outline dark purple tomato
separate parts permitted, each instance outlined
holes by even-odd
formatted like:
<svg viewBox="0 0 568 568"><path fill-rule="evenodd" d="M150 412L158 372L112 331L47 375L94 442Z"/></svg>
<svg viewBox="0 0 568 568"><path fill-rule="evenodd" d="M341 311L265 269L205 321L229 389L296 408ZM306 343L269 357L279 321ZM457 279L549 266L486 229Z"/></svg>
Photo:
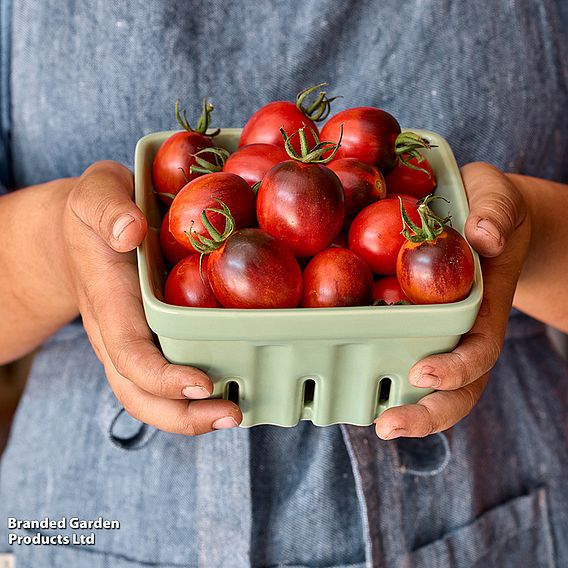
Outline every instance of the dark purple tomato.
<svg viewBox="0 0 568 568"><path fill-rule="evenodd" d="M337 175L324 165L312 163L307 164L290 159L273 167L262 180L257 196L257 216L260 227L287 245L297 257L310 257L330 246L341 230L345 216L345 200L343 188Z"/></svg>
<svg viewBox="0 0 568 568"><path fill-rule="evenodd" d="M340 178L345 194L346 218L350 219L365 207L378 200L385 198L386 194L386 186L384 177L376 167L361 161L354 158L340 158L342 159L333 160L326 165Z"/></svg>
<svg viewBox="0 0 568 568"><path fill-rule="evenodd" d="M320 252L309 262L303 273L303 289L301 306L309 308L358 306L371 304L373 281L371 271L362 259L346 248L334 247Z"/></svg>
<svg viewBox="0 0 568 568"><path fill-rule="evenodd" d="M292 252L281 242L261 229L247 228L233 233L219 248L208 255L207 271L210 284L215 295L224 307L229 308L267 309L278 308L296 308L300 301L302 290L302 274L297 261Z"/></svg>
<svg viewBox="0 0 568 568"><path fill-rule="evenodd" d="M322 128L320 139L333 141L339 138L341 125L343 128L343 135L340 147L334 159L351 157L376 166L385 176L395 165L397 157L395 147L397 138L401 131L399 123L392 115L385 111L374 107L355 107L340 112L331 117Z"/></svg>

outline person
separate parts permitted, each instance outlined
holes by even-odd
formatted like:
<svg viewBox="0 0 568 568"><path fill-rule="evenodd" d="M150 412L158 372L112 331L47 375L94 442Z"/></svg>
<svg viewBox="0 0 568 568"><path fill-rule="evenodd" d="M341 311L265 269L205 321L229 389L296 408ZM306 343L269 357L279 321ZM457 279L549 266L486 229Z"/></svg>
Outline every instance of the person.
<svg viewBox="0 0 568 568"><path fill-rule="evenodd" d="M568 564L568 489L564 482L568 459L565 424L568 406L567 371L545 336L544 323L568 332L568 305L564 298L563 273L567 260L563 212L568 201L568 40L568 9L560 2L471 3L386 1L381 3L312 1L262 4L251 2L60 2L56 5L28 0L0 0L2 173L5 188L20 187L0 197L1 273L0 361L8 362L38 350L0 468L0 552L15 555L18 567L249 566L560 566ZM171 106L177 97L197 102L205 93L216 105L215 126L241 126L255 109L270 100L289 99L307 85L325 81L345 97L333 106L377 106L391 112L403 125L435 130L448 139L460 164L471 207L465 234L482 258L485 289L482 307L473 328L452 353L428 357L412 367L410 382L437 390L416 404L388 409L371 429L341 425L318 429L307 422L290 429L265 426L239 430L240 409L229 401L208 399L212 384L204 372L167 363L153 341L140 301L134 252L149 228L133 201L131 168L134 143L145 133L173 128ZM78 535L74 528L12 528L19 520L118 520L119 528L93 528L96 544L55 544L49 537ZM38 534L44 545L25 542Z"/></svg>

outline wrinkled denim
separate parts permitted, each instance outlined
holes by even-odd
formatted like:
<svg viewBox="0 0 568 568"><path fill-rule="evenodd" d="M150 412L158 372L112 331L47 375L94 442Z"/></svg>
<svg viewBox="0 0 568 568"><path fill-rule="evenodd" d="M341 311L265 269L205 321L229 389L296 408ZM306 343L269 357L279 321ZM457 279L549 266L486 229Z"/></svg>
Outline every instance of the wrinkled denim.
<svg viewBox="0 0 568 568"><path fill-rule="evenodd" d="M193 439L157 431L126 416L110 389L79 322L60 331L38 354L0 468L0 517L36 518L70 516L119 519L122 529L97 533L97 547L12 547L20 567L246 566L529 567L568 566L568 452L567 448L568 380L565 367L550 347L541 325L518 313L512 316L505 348L480 403L468 417L446 434L418 440L379 441L371 428L339 426L322 429L305 423L291 430L272 427L217 432ZM403 125L436 130L449 140L460 163L484 159L503 169L568 182L568 125L568 11L563 1L455 2L440 0L334 2L330 0L270 3L221 1L66 1L0 0L0 180L6 187L19 187L79 173L96 159L114 159L131 166L136 139L152 131L176 128L172 104L179 96L193 118L204 94L216 104L213 126L240 126L264 101L293 98L301 87L328 80L332 93L345 95L334 103L335 110L358 105L377 105L393 113ZM5 522L0 518L0 551L8 551Z"/></svg>

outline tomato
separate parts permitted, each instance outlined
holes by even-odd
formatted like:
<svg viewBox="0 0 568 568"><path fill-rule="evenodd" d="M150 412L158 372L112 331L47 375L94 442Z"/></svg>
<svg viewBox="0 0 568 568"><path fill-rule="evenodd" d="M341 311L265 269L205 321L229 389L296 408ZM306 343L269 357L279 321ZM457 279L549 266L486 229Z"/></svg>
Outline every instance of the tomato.
<svg viewBox="0 0 568 568"><path fill-rule="evenodd" d="M185 257L174 266L169 275L166 282L164 296L167 303L179 306L198 307L215 308L222 307L214 295L208 282L206 273L207 257L203 257L203 265L200 272L200 255L196 253Z"/></svg>
<svg viewBox="0 0 568 568"><path fill-rule="evenodd" d="M343 158L330 161L327 165L339 178L342 184L345 195L346 218L350 219L361 210L372 203L386 197L386 186L384 177L376 167L361 161L354 158Z"/></svg>
<svg viewBox="0 0 568 568"><path fill-rule="evenodd" d="M425 198L433 192L437 183L435 174L431 165L425 157L420 158L416 156L411 157L403 156L402 159L398 159L394 168L386 178L386 185L389 195L395 193L411 195L419 199ZM410 165L406 165L403 160L407 160Z"/></svg>
<svg viewBox="0 0 568 568"><path fill-rule="evenodd" d="M252 186L261 180L267 172L275 165L290 158L283 147L270 144L251 144L249 145L240 147L237 151L230 155L223 168L223 171L233 173L243 178Z"/></svg>
<svg viewBox="0 0 568 568"><path fill-rule="evenodd" d="M410 303L409 299L403 291L396 276L385 276L375 280L373 284L373 302L380 302L389 305L400 303Z"/></svg>
<svg viewBox="0 0 568 568"><path fill-rule="evenodd" d="M247 228L235 232L224 241L219 248L209 253L207 268L208 278L215 295L225 308L295 308L300 302L302 291L302 274L297 261L292 252L281 242L261 229Z"/></svg>
<svg viewBox="0 0 568 568"><path fill-rule="evenodd" d="M326 122L321 131L320 139L325 140L336 140L343 127L343 141L334 159L351 157L376 166L386 176L395 166L398 153L414 153L421 147L430 147L429 142L416 134L409 132L402 132L399 123L389 112L373 107L356 107L339 112Z"/></svg>
<svg viewBox="0 0 568 568"><path fill-rule="evenodd" d="M349 248L365 261L374 273L386 275L392 275L396 273L396 264L398 252L406 239L401 234L402 225L399 200L395 198L386 198L370 205L361 211L355 218L350 227L348 237ZM420 219L415 199L406 195L403 199L404 205L411 219L418 223Z"/></svg>
<svg viewBox="0 0 568 568"><path fill-rule="evenodd" d="M327 84L323 83L299 92L295 103L287 101L274 101L260 108L249 118L242 131L239 142L239 147L257 143L272 144L284 148L284 142L280 131L281 127L289 134L296 132L303 127L307 127L307 137L310 148L315 143L315 137L319 132L315 122L324 119L329 114L331 99L327 98L326 93L321 92L313 104L306 108L303 104L306 97ZM294 137L291 143L296 151L300 152L300 144L299 137Z"/></svg>
<svg viewBox="0 0 568 568"><path fill-rule="evenodd" d="M303 257L313 256L330 245L340 232L345 216L345 200L343 188L337 175L324 165L317 163L304 163L290 159L275 166L264 176L257 194L257 216L260 227L287 245L296 256Z"/></svg>
<svg viewBox="0 0 568 568"><path fill-rule="evenodd" d="M180 244L169 231L169 220L168 213L166 213L162 221L160 231L160 244L162 252L170 264L174 265L189 254L191 254L186 247Z"/></svg>
<svg viewBox="0 0 568 568"><path fill-rule="evenodd" d="M172 201L174 196L190 181L202 174L198 173L191 173L190 169L197 163L194 155L199 151L214 145L212 138L206 134L209 122L209 116L213 109L213 105L208 105L204 99L203 114L196 129L191 128L185 117L185 111L182 118L179 112L179 103L176 103L176 116L185 131L174 133L162 143L154 158L152 173L154 188L162 201L169 205ZM206 153L200 157L213 162L215 157Z"/></svg>
<svg viewBox="0 0 568 568"><path fill-rule="evenodd" d="M232 173L219 172L200 176L184 186L174 199L170 208L169 217L169 230L176 240L190 251L195 252L187 233L191 232L199 235L208 236L208 232L204 226L200 216L203 210L207 208L219 209L219 201L225 203L232 213L237 228L249 226L255 223L255 196L251 188L245 180ZM223 232L225 225L225 217L217 212L208 211L207 218L219 232Z"/></svg>
<svg viewBox="0 0 568 568"><path fill-rule="evenodd" d="M303 273L303 289L301 305L308 308L356 306L367 305L371 303L373 281L371 272L365 263L351 251L344 248L334 247L322 251L312 258Z"/></svg>
<svg viewBox="0 0 568 568"><path fill-rule="evenodd" d="M328 120L322 129L320 139L325 140L336 140L339 135L341 125L343 125L343 137L341 146L336 155L336 159L350 157L377 166L384 175L393 168L396 160L395 145L397 137L401 131L400 125L394 117L386 111L372 107L357 107L344 110L336 114Z"/></svg>
<svg viewBox="0 0 568 568"><path fill-rule="evenodd" d="M413 221L409 222L408 217L404 218L404 234L406 239L399 252L397 260L397 276L402 289L411 301L417 304L432 304L456 302L466 298L473 286L475 269L473 254L465 238L453 228L445 225L449 218L442 219L434 215L428 207L428 197L420 206L421 226L417 226Z"/></svg>

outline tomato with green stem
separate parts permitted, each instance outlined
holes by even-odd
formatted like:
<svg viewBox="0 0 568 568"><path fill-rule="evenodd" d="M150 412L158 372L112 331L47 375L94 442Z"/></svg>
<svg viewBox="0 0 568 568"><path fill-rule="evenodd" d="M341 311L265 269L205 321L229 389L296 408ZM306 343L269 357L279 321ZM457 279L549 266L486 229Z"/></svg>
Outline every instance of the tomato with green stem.
<svg viewBox="0 0 568 568"><path fill-rule="evenodd" d="M321 139L333 140L337 138L340 130L344 130L342 146L336 155L336 159L351 157L376 166L386 176L395 166L398 156L414 155L418 148L431 148L429 141L415 133L409 132L402 132L398 121L389 113L381 109L373 107L355 107L341 111L330 118L323 127L321 131Z"/></svg>
<svg viewBox="0 0 568 568"><path fill-rule="evenodd" d="M310 105L306 102L309 96L319 89L328 84L322 83L303 90L297 95L295 103L288 101L273 101L260 108L249 118L242 131L239 142L239 147L257 143L274 144L284 149L284 143L280 134L280 128L284 128L288 132L295 132L304 126L308 128L307 138L311 146L316 142L311 132L317 135L319 131L315 123L325 119L329 115L331 102L337 97L328 98L326 92L322 91ZM299 140L295 139L293 143L294 151L300 152Z"/></svg>
<svg viewBox="0 0 568 568"><path fill-rule="evenodd" d="M203 175L191 181L175 196L169 211L169 231L178 242L184 246L191 252L195 252L189 237L190 232L204 236L208 236L208 231L201 221L201 214L203 210L207 210L210 223L221 233L225 223L224 217L213 209L221 200L231 209L237 228L243 228L255 224L255 195L252 189L245 180L235 174L222 172Z"/></svg>
<svg viewBox="0 0 568 568"><path fill-rule="evenodd" d="M457 231L448 225L450 217L439 218L429 207L429 203L436 197L430 196L421 202L418 208L420 219L420 225L416 224L408 215L402 200L400 204L405 241L398 254L396 269L397 276L402 289L411 301L416 304L436 304L456 302L465 299L473 286L475 269L473 253L465 238Z"/></svg>
<svg viewBox="0 0 568 568"><path fill-rule="evenodd" d="M285 141L287 151L291 159L276 165L265 175L258 190L256 209L259 227L283 242L297 257L310 257L330 246L341 230L345 216L345 197L342 185L336 174L324 165L331 159L341 142L341 137L337 145L330 142L320 142L315 132L312 133L316 141L314 146L310 148L304 127L289 137L282 128L282 136ZM292 137L298 135L301 149L299 155L292 146ZM332 151L331 157L323 158L323 154Z"/></svg>
<svg viewBox="0 0 568 568"><path fill-rule="evenodd" d="M203 101L202 114L195 128L191 127L187 119L185 110L180 113L179 101L176 101L175 111L177 120L184 131L174 133L163 142L154 157L152 169L152 176L154 188L161 200L169 205L177 193L190 181L203 173L197 170L191 171L193 166L198 166L195 154L206 148L214 146L213 138L220 130L207 134L209 127L210 115L215 108L204 99ZM201 157L211 160L215 159L214 155Z"/></svg>
<svg viewBox="0 0 568 568"><path fill-rule="evenodd" d="M219 201L219 207L205 209L202 213L201 220L208 232L208 237L191 232L190 236L193 246L207 261L206 271L209 282L216 297L225 308L264 309L287 308L296 308L300 301L302 290L302 274L298 263L292 252L281 242L263 230L254 228L235 230L235 222L227 205ZM213 213L225 217L225 227L221 234L210 222L206 213Z"/></svg>

